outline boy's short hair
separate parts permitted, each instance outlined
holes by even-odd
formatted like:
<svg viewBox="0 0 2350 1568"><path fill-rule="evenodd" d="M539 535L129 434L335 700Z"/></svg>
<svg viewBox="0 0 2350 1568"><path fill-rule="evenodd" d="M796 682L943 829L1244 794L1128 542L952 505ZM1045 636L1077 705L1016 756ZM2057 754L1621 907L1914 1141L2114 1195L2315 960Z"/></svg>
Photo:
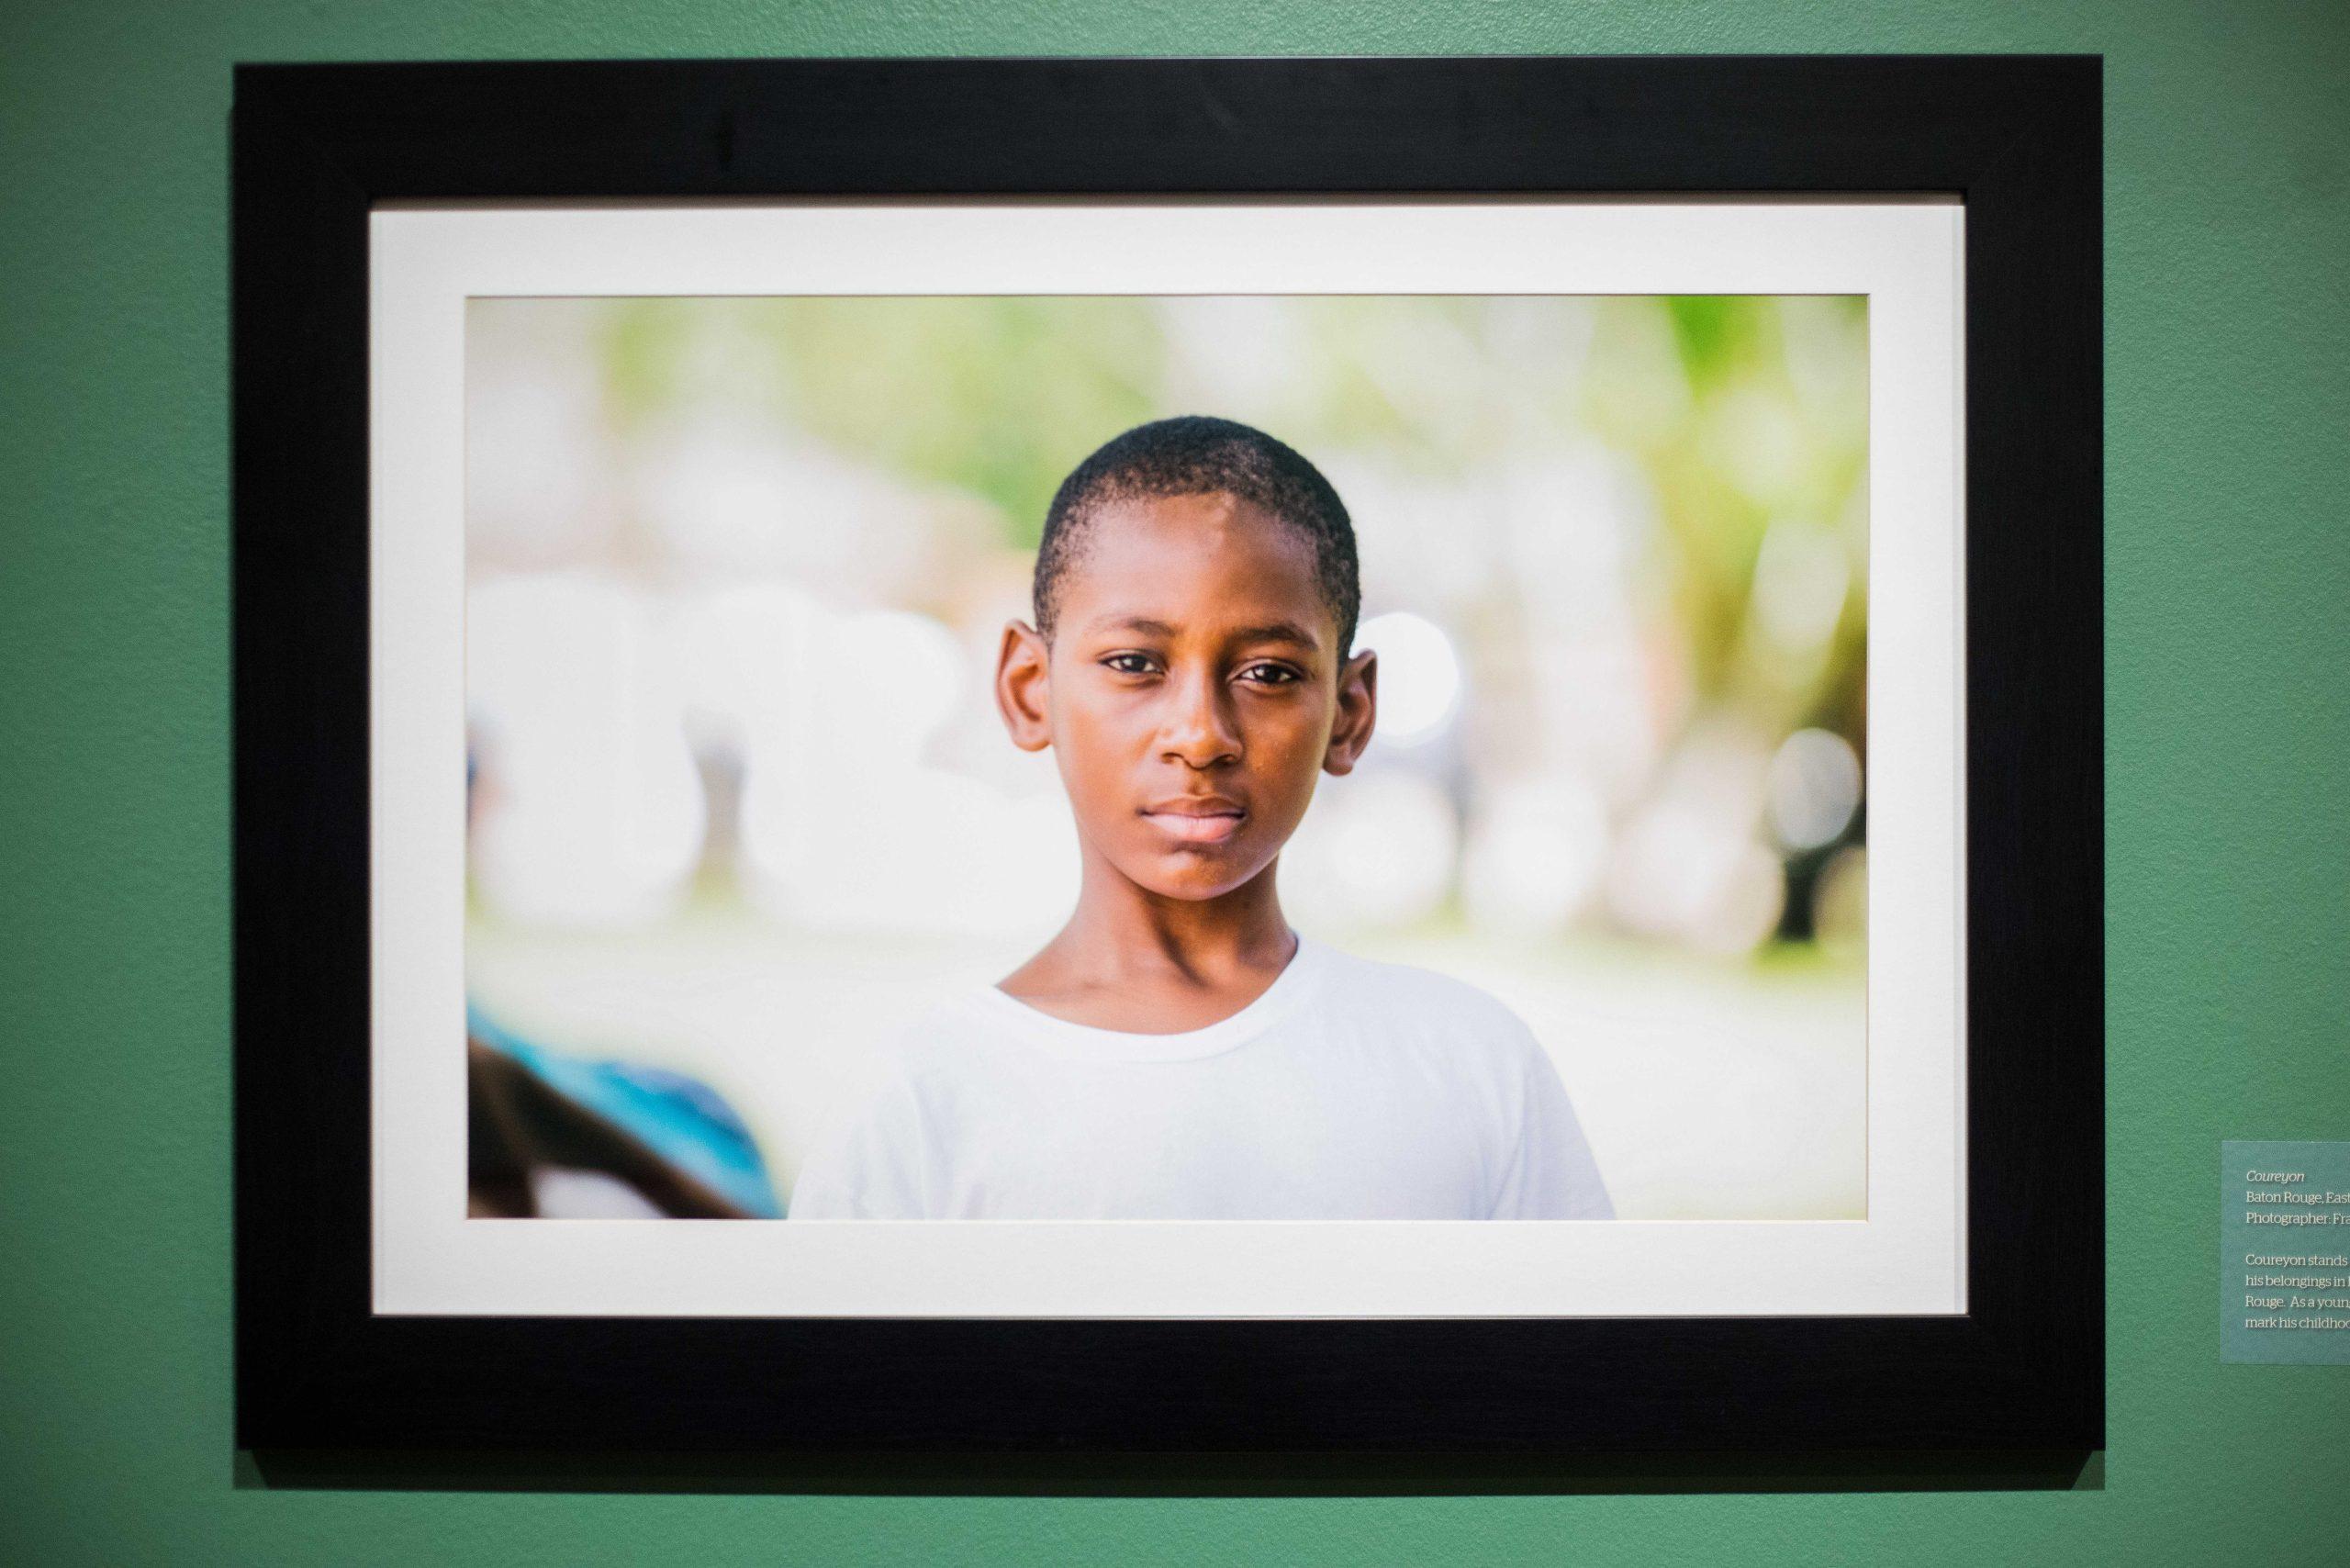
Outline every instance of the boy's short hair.
<svg viewBox="0 0 2350 1568"><path fill-rule="evenodd" d="M1106 505L1131 500L1227 492L1302 532L1314 546L1317 583L1338 627L1338 660L1350 654L1360 611L1359 564L1350 518L1333 487L1307 459L1285 443L1248 425L1211 416L1181 416L1145 423L1113 438L1079 464L1059 487L1046 518L1032 590L1037 627L1048 641L1053 635L1061 580L1079 556L1095 517Z"/></svg>

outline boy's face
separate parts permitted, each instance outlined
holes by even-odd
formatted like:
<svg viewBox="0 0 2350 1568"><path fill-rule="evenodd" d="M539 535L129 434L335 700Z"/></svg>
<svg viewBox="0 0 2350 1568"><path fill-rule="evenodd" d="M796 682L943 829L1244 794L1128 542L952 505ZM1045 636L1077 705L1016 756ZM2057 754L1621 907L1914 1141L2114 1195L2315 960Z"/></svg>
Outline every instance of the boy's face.
<svg viewBox="0 0 2350 1568"><path fill-rule="evenodd" d="M1007 625L998 672L998 701L1015 743L1031 751L1051 745L1086 848L1149 892L1189 900L1211 899L1248 882L1272 862L1304 815L1320 772L1348 773L1370 739L1374 715L1375 666L1370 652L1344 661L1335 617L1319 588L1309 539L1237 498L1219 493L1117 502L1095 517L1062 583L1052 645L1022 622Z"/></svg>

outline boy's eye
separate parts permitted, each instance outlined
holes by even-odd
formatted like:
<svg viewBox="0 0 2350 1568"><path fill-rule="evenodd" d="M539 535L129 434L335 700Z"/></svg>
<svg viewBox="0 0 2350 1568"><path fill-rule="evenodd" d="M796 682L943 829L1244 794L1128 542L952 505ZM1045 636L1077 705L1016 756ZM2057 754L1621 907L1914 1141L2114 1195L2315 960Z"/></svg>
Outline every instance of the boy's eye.
<svg viewBox="0 0 2350 1568"><path fill-rule="evenodd" d="M1297 672L1284 666L1270 664L1257 664L1247 666L1239 673L1254 683L1278 686L1294 683L1300 678Z"/></svg>
<svg viewBox="0 0 2350 1568"><path fill-rule="evenodd" d="M1147 674L1151 666L1147 655L1136 653L1118 653L1108 655L1099 662L1121 673L1133 674Z"/></svg>

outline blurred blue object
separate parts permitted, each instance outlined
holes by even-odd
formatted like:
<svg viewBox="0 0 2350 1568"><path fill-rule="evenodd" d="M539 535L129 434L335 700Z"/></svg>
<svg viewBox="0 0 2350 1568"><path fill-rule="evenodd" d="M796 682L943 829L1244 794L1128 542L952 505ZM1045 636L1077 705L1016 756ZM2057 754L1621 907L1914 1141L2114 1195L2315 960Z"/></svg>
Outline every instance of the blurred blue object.
<svg viewBox="0 0 2350 1568"><path fill-rule="evenodd" d="M778 1219L783 1214L765 1163L747 1128L722 1096L699 1081L677 1072L620 1061L590 1059L555 1051L522 1039L501 1027L469 1001L466 1012L472 1037L507 1055L561 1094L623 1128L664 1159L754 1216Z"/></svg>

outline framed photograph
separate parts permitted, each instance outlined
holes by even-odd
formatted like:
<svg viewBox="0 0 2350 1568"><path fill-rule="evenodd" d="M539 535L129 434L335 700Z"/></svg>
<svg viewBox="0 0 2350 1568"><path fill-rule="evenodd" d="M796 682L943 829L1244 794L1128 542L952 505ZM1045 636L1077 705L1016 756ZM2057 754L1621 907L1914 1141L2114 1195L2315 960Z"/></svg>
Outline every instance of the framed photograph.
<svg viewBox="0 0 2350 1568"><path fill-rule="evenodd" d="M234 127L238 1440L250 1448L2092 1449L2102 1443L2099 79L2094 58L1953 58L838 61L241 67Z"/></svg>

